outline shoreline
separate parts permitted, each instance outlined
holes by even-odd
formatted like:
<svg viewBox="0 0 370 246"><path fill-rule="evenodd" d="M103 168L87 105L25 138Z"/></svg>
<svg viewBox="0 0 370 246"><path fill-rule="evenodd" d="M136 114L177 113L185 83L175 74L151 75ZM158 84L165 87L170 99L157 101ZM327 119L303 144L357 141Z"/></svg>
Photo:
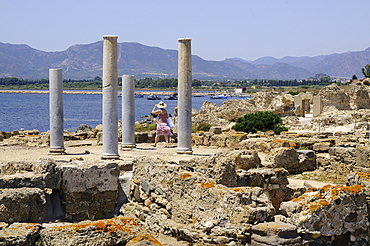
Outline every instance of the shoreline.
<svg viewBox="0 0 370 246"><path fill-rule="evenodd" d="M47 90L0 90L0 93L7 93L26 94L49 94L49 91ZM102 94L102 91L83 91L67 90L63 90L63 94ZM159 95L171 95L175 93L171 92L164 92L166 91L161 92L145 91L146 92L142 91L138 92L135 92L135 94L142 95L152 95L150 94ZM205 93L195 92L197 93L192 93L192 95L207 95L210 93ZM119 95L123 93L119 91L118 92Z"/></svg>

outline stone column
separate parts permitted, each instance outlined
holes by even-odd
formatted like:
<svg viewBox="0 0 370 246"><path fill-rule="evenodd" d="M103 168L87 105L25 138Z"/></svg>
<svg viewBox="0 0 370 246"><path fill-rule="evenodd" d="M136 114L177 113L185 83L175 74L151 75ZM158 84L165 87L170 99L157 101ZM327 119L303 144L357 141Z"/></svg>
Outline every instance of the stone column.
<svg viewBox="0 0 370 246"><path fill-rule="evenodd" d="M192 132L192 71L191 48L191 39L178 39L178 143L177 154L192 154L191 142L192 142L191 136Z"/></svg>
<svg viewBox="0 0 370 246"><path fill-rule="evenodd" d="M103 150L102 159L119 159L118 146L118 67L117 42L118 36L104 36L103 51L103 89L102 87L103 95L102 121L103 129Z"/></svg>
<svg viewBox="0 0 370 246"><path fill-rule="evenodd" d="M122 78L122 144L121 146L122 150L130 150L136 147L135 140L135 112L134 83L134 76L130 75L123 75Z"/></svg>
<svg viewBox="0 0 370 246"><path fill-rule="evenodd" d="M65 154L64 141L64 122L63 99L63 88L62 69L49 69L49 94L50 128L50 143L49 154L54 155Z"/></svg>

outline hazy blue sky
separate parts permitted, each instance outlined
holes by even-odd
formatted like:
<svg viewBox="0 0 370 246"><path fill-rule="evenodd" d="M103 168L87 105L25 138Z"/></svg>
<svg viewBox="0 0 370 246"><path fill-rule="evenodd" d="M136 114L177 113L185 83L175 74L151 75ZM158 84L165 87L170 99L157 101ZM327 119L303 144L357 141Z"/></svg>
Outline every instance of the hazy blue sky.
<svg viewBox="0 0 370 246"><path fill-rule="evenodd" d="M208 60L222 60L226 58L238 57L247 60L253 60L265 56L280 58L286 56L312 56L363 50L370 47L370 0L176 0L36 0L0 0L0 43L27 44L36 49L47 51L62 51L75 44L87 44L102 40L102 35L118 35L118 42L136 42L150 46L155 46L166 49L177 49L177 38L192 38L192 53Z"/></svg>

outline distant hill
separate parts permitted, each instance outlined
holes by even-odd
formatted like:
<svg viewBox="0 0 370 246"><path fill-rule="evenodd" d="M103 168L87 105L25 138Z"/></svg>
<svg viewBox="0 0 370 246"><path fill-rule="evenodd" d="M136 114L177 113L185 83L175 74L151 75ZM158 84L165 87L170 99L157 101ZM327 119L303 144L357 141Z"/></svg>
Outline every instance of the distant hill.
<svg viewBox="0 0 370 246"><path fill-rule="evenodd" d="M265 79L303 79L313 76L318 73L324 73L331 76L350 77L354 74L362 78L361 68L370 63L370 48L363 51L312 57L285 57L281 59L270 57L261 58L254 61L248 61L238 58L227 59L223 61L207 61L196 55L192 55L193 73L193 78L198 79ZM73 45L64 51L56 52L47 52L34 49L26 45L9 44L0 42L0 77L15 77L27 79L37 79L48 78L48 68L62 68L64 79L92 79L97 76L102 76L102 63L103 41L81 45ZM177 50L171 50L147 46L137 43L126 42L118 44L119 58L118 65L119 75L128 74L133 75L137 78L150 77L154 78L163 77L172 78L177 76Z"/></svg>

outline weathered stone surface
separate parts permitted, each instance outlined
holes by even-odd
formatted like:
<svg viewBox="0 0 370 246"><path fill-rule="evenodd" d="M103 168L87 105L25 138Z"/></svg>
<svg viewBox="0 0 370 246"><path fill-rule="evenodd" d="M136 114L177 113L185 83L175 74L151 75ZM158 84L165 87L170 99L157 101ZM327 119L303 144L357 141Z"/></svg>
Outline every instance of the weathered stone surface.
<svg viewBox="0 0 370 246"><path fill-rule="evenodd" d="M316 169L316 159L315 152L311 150L297 150L299 161L299 167L297 171L303 172L306 171L312 171Z"/></svg>
<svg viewBox="0 0 370 246"><path fill-rule="evenodd" d="M162 244L153 236L149 234L146 234L142 233L137 236L129 241L126 245L127 246L144 246L142 245L149 246L162 246Z"/></svg>
<svg viewBox="0 0 370 246"><path fill-rule="evenodd" d="M219 242L229 242L245 232L246 224L262 221L271 221L275 210L267 194L259 187L241 187L229 188L217 183L215 179L209 177L210 172L205 169L212 169L212 164L207 168L210 162L200 161L198 167L195 160L178 164L165 162L160 160L142 159L135 166L132 190L132 200L141 203L144 208L138 208L134 205L125 204L120 210L125 216L129 215L143 220L147 226L156 231L169 233L178 235L179 230L183 231L180 237L190 242L200 240L214 243ZM170 220L183 225L190 224L194 225L191 230L168 224ZM234 160L228 155L224 160L228 158L230 163ZM220 238L227 230L228 234ZM247 241L248 235L242 240ZM235 163L233 168L230 170L235 170Z"/></svg>
<svg viewBox="0 0 370 246"><path fill-rule="evenodd" d="M329 142L320 142L318 143L314 143L313 146L313 150L317 152L328 152L331 146L331 143Z"/></svg>
<svg viewBox="0 0 370 246"><path fill-rule="evenodd" d="M11 188L34 187L43 189L45 188L56 189L60 189L61 175L61 169L57 166L53 160L49 159L42 159L34 163L26 162L18 162L0 163L0 188Z"/></svg>
<svg viewBox="0 0 370 246"><path fill-rule="evenodd" d="M283 168L287 169L290 173L294 173L299 172L299 157L298 153L295 149L289 148L275 148L266 156L266 160L272 163L272 166L276 168Z"/></svg>
<svg viewBox="0 0 370 246"><path fill-rule="evenodd" d="M115 207L118 194L119 166L115 163L99 163L92 166L64 166L63 169L62 182L61 189L62 201L65 208L66 219L70 221L80 221L84 219L93 219L106 218L112 215Z"/></svg>
<svg viewBox="0 0 370 246"><path fill-rule="evenodd" d="M142 230L138 222L131 218L121 217L115 217L117 218L94 221L85 221L77 223L64 223L42 224L46 229L41 230L39 244L44 245L63 246L68 245L72 246L87 245L97 246L122 245L126 245L126 243L137 236Z"/></svg>
<svg viewBox="0 0 370 246"><path fill-rule="evenodd" d="M249 138L244 140L239 143L239 147L242 149L254 150L257 151L266 153L270 152L272 148L271 143L271 139L265 138L257 138L253 137L255 138Z"/></svg>
<svg viewBox="0 0 370 246"><path fill-rule="evenodd" d="M357 166L365 168L370 168L370 147L368 146L360 146L356 148L355 155L355 161Z"/></svg>
<svg viewBox="0 0 370 246"><path fill-rule="evenodd" d="M322 88L318 94L318 96L321 96L324 108L326 106L335 106L337 109L342 110L347 110L351 109L350 106L350 98L348 94L346 94L344 90L340 89L338 85L334 84L332 84L323 88Z"/></svg>
<svg viewBox="0 0 370 246"><path fill-rule="evenodd" d="M195 173L187 173L185 172L174 179L172 207L172 218L174 221L181 222L189 221L193 218L201 225L205 226L206 224L211 222L216 225L224 221L229 221L234 224L250 223L256 221L264 221L268 220L274 211L269 199L260 187L244 188L228 188L217 184L211 180L204 179Z"/></svg>
<svg viewBox="0 0 370 246"><path fill-rule="evenodd" d="M289 182L287 178L288 174L286 170L281 168L279 169L264 169L260 168L258 169L251 169L247 171L242 170L238 170L237 174L238 176L237 182L237 186L261 187L266 191L275 209L278 210L281 202L285 199L286 188Z"/></svg>
<svg viewBox="0 0 370 246"><path fill-rule="evenodd" d="M216 154L206 158L196 158L189 161L181 161L180 163L192 169L202 173L211 178L216 180L217 183L230 187L236 186L236 169L242 169L246 170L257 167L262 163L256 151L248 150L237 150L235 151L231 151L228 153L222 153Z"/></svg>
<svg viewBox="0 0 370 246"><path fill-rule="evenodd" d="M293 245L300 246L302 245L302 241L301 237L297 234L297 227L291 224L280 222L266 222L251 226L253 232L251 240L251 245Z"/></svg>
<svg viewBox="0 0 370 246"><path fill-rule="evenodd" d="M287 217L287 221L292 224L297 226L299 233L310 234L314 237L332 237L332 241L337 237L342 237L344 234L348 240L360 241L367 240L368 224L368 212L366 202L366 195L364 191L364 186L359 185L347 186L333 186L327 185L320 189L316 190L310 189L301 196L290 201L281 203L280 211ZM344 245L349 245L345 243Z"/></svg>
<svg viewBox="0 0 370 246"><path fill-rule="evenodd" d="M39 231L41 228L41 224L31 223L33 224L27 223L14 223L6 227L0 229L0 245L11 245L24 246L35 245L39 238Z"/></svg>
<svg viewBox="0 0 370 246"><path fill-rule="evenodd" d="M370 102L369 91L368 86L360 85L362 86L355 86L351 87L350 93L350 104L352 109L369 109L370 107Z"/></svg>
<svg viewBox="0 0 370 246"><path fill-rule="evenodd" d="M11 223L16 222L42 222L43 220L45 204L46 204L45 196L44 192L40 189L36 188L20 188L16 189L0 189L0 221Z"/></svg>

